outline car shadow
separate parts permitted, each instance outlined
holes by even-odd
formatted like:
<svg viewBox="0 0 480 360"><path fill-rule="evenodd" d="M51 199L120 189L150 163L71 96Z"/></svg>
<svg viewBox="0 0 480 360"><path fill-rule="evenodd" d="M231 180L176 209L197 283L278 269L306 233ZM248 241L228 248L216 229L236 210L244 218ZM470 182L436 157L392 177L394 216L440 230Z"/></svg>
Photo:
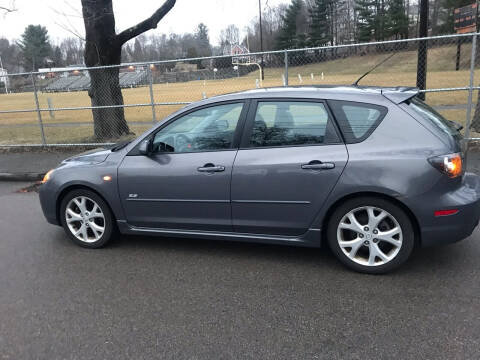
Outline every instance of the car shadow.
<svg viewBox="0 0 480 360"><path fill-rule="evenodd" d="M239 242L219 240L210 240L190 238L153 237L145 236L129 236L121 235L110 244L108 248L130 251L134 249L145 251L153 251L213 256L221 258L230 257L249 259L253 258L259 261L285 262L289 264L297 264L305 266L314 266L318 269L325 269L337 271L349 271L341 265L331 252L328 246L323 246L321 249L278 245ZM389 274L395 276L409 276L413 274L440 273L465 270L464 263L458 259L465 259L480 255L480 250L473 236L460 243L435 247L415 249L410 259L403 266Z"/></svg>
<svg viewBox="0 0 480 360"><path fill-rule="evenodd" d="M138 249L154 251L163 251L198 254L198 255L207 254L222 257L232 257L230 256L250 258L254 257L259 260L287 260L292 262L303 263L336 262L330 255L329 249L323 249L255 243L219 240L212 240L193 238L156 237L144 236L131 236L121 235L110 244L109 247L127 249Z"/></svg>

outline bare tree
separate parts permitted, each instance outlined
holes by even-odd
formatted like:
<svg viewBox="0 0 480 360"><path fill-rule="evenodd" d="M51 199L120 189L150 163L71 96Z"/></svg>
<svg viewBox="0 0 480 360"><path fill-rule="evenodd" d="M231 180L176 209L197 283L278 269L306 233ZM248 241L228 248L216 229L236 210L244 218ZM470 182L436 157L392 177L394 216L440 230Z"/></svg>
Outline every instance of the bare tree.
<svg viewBox="0 0 480 360"><path fill-rule="evenodd" d="M4 14L5 15L9 13L17 11L17 9L15 6L15 2L16 1L12 0L8 2L6 1L1 1L0 4L0 12L3 12Z"/></svg>
<svg viewBox="0 0 480 360"><path fill-rule="evenodd" d="M274 50L276 39L278 35L278 32L282 25L282 15L284 15L288 4L281 4L272 7L267 4L265 9L262 14L262 22L263 44L264 50ZM251 20L250 26L247 27L246 32L246 36L241 43L248 47L252 51L260 51L260 37L259 18L257 17Z"/></svg>
<svg viewBox="0 0 480 360"><path fill-rule="evenodd" d="M121 61L122 46L128 41L151 29L155 29L160 20L172 9L177 0L168 0L147 19L117 34L115 30L115 18L112 4L112 0L81 0L85 31L85 52L84 56L86 67L92 67L110 65L119 65ZM123 97L119 83L119 67L113 67L105 69L90 69L91 86L89 90L92 106L104 107L92 110L94 121L94 131L97 139L117 138L130 133L124 114L123 103Z"/></svg>
<svg viewBox="0 0 480 360"><path fill-rule="evenodd" d="M62 40L59 45L60 48L64 57L65 65L80 65L83 63L84 45L84 41L79 38L69 37Z"/></svg>
<svg viewBox="0 0 480 360"><path fill-rule="evenodd" d="M220 38L220 42L221 46L228 45L226 44L232 45L239 44L240 40L240 33L239 28L235 25L231 24L226 28L222 30L221 29Z"/></svg>
<svg viewBox="0 0 480 360"><path fill-rule="evenodd" d="M57 15L59 15L55 17L54 23L58 26L72 35L78 38L83 41L85 41L84 37L71 20L71 18L83 18L82 12L75 6L70 3L66 0L63 0L64 7L69 10L64 10L62 6L50 7L51 11Z"/></svg>

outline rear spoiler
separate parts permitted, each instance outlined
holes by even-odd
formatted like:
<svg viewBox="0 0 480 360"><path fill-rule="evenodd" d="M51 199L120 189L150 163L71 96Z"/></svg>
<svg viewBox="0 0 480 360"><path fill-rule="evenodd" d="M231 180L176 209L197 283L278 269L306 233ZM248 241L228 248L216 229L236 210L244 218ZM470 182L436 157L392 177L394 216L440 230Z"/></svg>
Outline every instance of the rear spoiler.
<svg viewBox="0 0 480 360"><path fill-rule="evenodd" d="M401 103L410 99L414 97L419 94L419 90L418 88L408 87L397 87L395 88L385 88L381 90L382 95L394 103L397 104Z"/></svg>

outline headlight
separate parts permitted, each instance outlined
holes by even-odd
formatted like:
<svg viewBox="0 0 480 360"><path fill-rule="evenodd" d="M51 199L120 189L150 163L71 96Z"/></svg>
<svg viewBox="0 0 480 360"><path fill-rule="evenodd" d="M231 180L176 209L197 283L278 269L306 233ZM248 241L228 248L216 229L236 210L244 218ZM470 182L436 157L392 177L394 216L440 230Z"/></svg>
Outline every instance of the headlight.
<svg viewBox="0 0 480 360"><path fill-rule="evenodd" d="M452 154L444 155L430 158L429 161L432 165L443 173L447 175L452 178L459 177L462 173L463 167L461 154L457 153Z"/></svg>
<svg viewBox="0 0 480 360"><path fill-rule="evenodd" d="M51 175L54 171L54 169L52 169L48 171L45 175L42 181L40 182L43 184L47 182L50 178Z"/></svg>

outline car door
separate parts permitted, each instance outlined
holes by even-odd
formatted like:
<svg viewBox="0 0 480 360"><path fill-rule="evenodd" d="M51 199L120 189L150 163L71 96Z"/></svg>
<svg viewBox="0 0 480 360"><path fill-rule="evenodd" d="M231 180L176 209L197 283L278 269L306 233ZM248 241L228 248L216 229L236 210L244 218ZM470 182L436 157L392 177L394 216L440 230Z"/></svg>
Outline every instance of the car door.
<svg viewBox="0 0 480 360"><path fill-rule="evenodd" d="M300 235L307 231L324 202L338 180L348 160L348 154L325 103L321 101L309 100L281 100L252 101L240 148L235 159L232 178L232 215L234 231L244 233L291 235Z"/></svg>
<svg viewBox="0 0 480 360"><path fill-rule="evenodd" d="M140 155L136 149L126 156L118 171L119 191L129 225L152 228L224 231L232 231L230 197L231 175L233 163L238 146L234 144L236 136L238 144L238 129L246 112L245 102L222 103L193 110L174 119L151 136L153 143L151 156Z"/></svg>

